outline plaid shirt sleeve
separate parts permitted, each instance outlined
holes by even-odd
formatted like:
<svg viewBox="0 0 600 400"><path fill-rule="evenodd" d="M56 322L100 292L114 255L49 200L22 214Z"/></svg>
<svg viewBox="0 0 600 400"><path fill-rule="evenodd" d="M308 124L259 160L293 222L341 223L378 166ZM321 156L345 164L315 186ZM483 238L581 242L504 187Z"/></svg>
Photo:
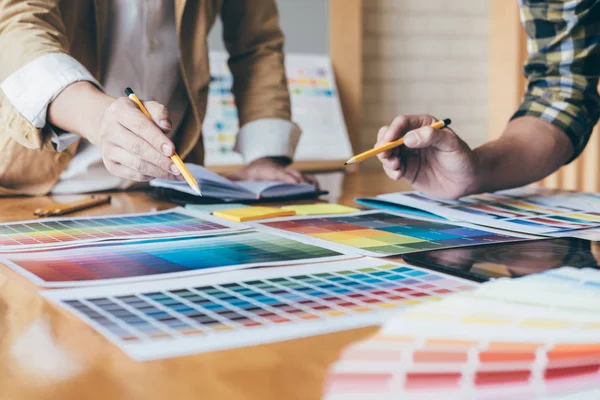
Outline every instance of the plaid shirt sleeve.
<svg viewBox="0 0 600 400"><path fill-rule="evenodd" d="M572 142L574 150L573 159L577 157L584 148L600 115L600 97L597 92L600 72L600 0L519 0L521 8L521 19L528 36L528 59L524 67L524 73L529 82L521 106L512 118L529 115L537 117L555 125L565 132Z"/></svg>

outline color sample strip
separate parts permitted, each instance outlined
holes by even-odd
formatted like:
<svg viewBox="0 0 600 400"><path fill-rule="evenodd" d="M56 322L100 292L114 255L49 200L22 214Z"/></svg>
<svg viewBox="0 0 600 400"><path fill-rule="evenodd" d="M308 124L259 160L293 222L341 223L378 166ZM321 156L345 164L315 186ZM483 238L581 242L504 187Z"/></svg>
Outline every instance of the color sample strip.
<svg viewBox="0 0 600 400"><path fill-rule="evenodd" d="M244 268L255 266L290 264L315 260L323 260L347 258L338 252L301 241L256 231L243 231L235 233L184 238L155 239L123 242L114 244L106 243L93 244L45 251L34 251L18 254L6 254L2 262L24 275L39 285L50 287L102 284L115 280L119 281L153 279L160 275L174 274L187 275Z"/></svg>
<svg viewBox="0 0 600 400"><path fill-rule="evenodd" d="M490 398L499 399L530 398L563 392L572 393L576 391L600 386L600 317L595 306L576 308L575 304L600 303L600 285L588 285L600 281L600 270L563 267L545 273L512 280L504 279L483 284L474 290L449 296L438 302L429 302L407 310L387 322L377 335L348 348L331 370L327 385L327 400L343 400L356 398L355 388L360 388L362 396L380 395L384 398L420 398L434 392L438 398ZM579 302L564 300L570 290L571 296L579 296ZM373 374L386 377L385 381L373 379ZM523 292L533 292L529 299ZM559 293L559 300L549 300Z"/></svg>
<svg viewBox="0 0 600 400"><path fill-rule="evenodd" d="M592 193L571 192L565 191L549 191L542 189L521 188L507 191L469 196L456 201L449 201L431 198L417 192L385 194L377 197L378 199L417 208L440 215L451 220L465 221L495 228L535 234L553 234L600 226L600 196Z"/></svg>
<svg viewBox="0 0 600 400"><path fill-rule="evenodd" d="M428 250L506 242L524 240L523 237L509 235L458 225L435 221L429 221L406 218L392 213L376 211L369 211L349 216L317 217L301 217L280 219L260 223L261 226L288 232L297 236L304 236L344 246L347 252L348 246L361 254L372 256L388 256Z"/></svg>
<svg viewBox="0 0 600 400"><path fill-rule="evenodd" d="M0 248L2 252L36 248L49 248L78 243L87 243L106 240L125 239L135 239L149 237L171 237L218 233L232 230L235 226L209 216L198 217L180 208L160 212L99 217L63 218L52 218L3 224L0 225ZM242 229L238 225L237 230Z"/></svg>
<svg viewBox="0 0 600 400"><path fill-rule="evenodd" d="M439 298L439 292L450 293L473 289L475 285L460 279L404 265L366 258L277 269L264 269L190 278L185 280L173 280L94 288L46 291L43 295L74 313L106 336L134 359L153 359L283 340L380 323L388 316L399 309Z"/></svg>

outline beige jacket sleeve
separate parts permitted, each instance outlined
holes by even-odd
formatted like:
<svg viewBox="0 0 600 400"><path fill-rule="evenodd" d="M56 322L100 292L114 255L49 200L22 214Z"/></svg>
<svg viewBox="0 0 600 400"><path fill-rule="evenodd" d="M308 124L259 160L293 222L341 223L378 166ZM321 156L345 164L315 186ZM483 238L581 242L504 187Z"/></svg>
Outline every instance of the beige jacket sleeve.
<svg viewBox="0 0 600 400"><path fill-rule="evenodd" d="M279 27L279 19L275 0L224 0L222 5L221 16L223 23L223 38L227 49L230 55L229 66L234 78L233 91L238 109L240 126L259 119L272 118L290 120L291 116L289 95L285 74L283 49L284 37Z"/></svg>
<svg viewBox="0 0 600 400"><path fill-rule="evenodd" d="M0 83L13 73L32 61L44 55L54 53L68 54L68 42L65 32L65 28L59 12L57 0L39 0L34 2L18 0L0 0L0 75ZM13 108L4 94L0 90L0 124L3 128L0 132L0 140L4 142L10 138L26 148L34 149L53 148L48 138L44 139L41 129L36 128Z"/></svg>

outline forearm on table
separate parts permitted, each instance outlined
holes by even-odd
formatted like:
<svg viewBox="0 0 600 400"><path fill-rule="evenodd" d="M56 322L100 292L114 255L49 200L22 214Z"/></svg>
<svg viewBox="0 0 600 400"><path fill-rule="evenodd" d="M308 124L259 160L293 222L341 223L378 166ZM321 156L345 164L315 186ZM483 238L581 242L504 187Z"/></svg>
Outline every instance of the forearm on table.
<svg viewBox="0 0 600 400"><path fill-rule="evenodd" d="M49 123L56 127L65 131L78 134L94 143L96 142L96 136L100 126L103 115L106 109L115 99L105 94L92 83L85 81L80 81L70 85L61 92L49 105L47 118Z"/></svg>
<svg viewBox="0 0 600 400"><path fill-rule="evenodd" d="M566 134L556 126L534 117L527 116L512 120L507 126L501 137L485 144L475 150L477 162L477 177L476 192L488 192L526 185L541 179L554 172L568 161L573 156L573 146Z"/></svg>

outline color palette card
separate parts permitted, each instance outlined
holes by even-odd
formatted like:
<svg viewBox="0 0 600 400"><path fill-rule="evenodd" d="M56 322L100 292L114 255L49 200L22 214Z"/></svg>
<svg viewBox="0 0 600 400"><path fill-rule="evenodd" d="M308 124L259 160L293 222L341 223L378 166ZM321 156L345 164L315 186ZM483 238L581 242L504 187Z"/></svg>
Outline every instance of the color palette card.
<svg viewBox="0 0 600 400"><path fill-rule="evenodd" d="M291 109L295 121L300 127L303 133L294 156L295 160L304 161L327 160L346 160L353 155L345 123L330 57L325 55L299 54L285 53L285 65L291 104ZM229 54L225 51L211 51L209 57L211 80L209 89L206 115L203 125L203 137L206 150L206 165L243 165L244 161L240 153L236 151L235 145L239 128L239 120L233 92L233 77L228 65Z"/></svg>
<svg viewBox="0 0 600 400"><path fill-rule="evenodd" d="M246 207L213 211L214 216L226 219L235 222L242 222L266 219L279 217L292 216L297 213L293 210L285 210L273 207L257 206L253 206L249 207Z"/></svg>
<svg viewBox="0 0 600 400"><path fill-rule="evenodd" d="M200 217L182 208L176 208L170 210L148 213L94 217L50 218L10 223L0 224L0 252L40 248L51 248L60 246L109 240L136 239L154 237L172 237L209 234L239 230L244 226L232 224L209 216Z"/></svg>
<svg viewBox="0 0 600 400"><path fill-rule="evenodd" d="M547 273L511 280L503 279L484 284L472 291L448 296L439 302L423 304L407 310L387 322L376 336L348 348L331 370L328 382L328 399L355 399L357 395L386 399L401 398L492 398L496 399L535 398L539 396L576 391L600 386L600 315L595 308L600 299L600 271L592 269L578 269L564 267ZM574 301L563 303L554 294L560 292L562 300L569 294L580 297L579 308ZM548 291L540 290L543 285L548 285Z"/></svg>
<svg viewBox="0 0 600 400"><path fill-rule="evenodd" d="M475 284L460 279L406 265L365 258L360 259L278 268L238 271L232 273L93 288L44 291L43 295L92 326L134 359L147 360L280 341L381 323L397 310L436 299L448 294L475 289Z"/></svg>
<svg viewBox="0 0 600 400"><path fill-rule="evenodd" d="M114 243L98 243L58 249L29 251L3 255L0 261L31 280L38 285L48 287L83 286L139 280L148 280L175 275L191 275L260 266L296 264L316 260L323 261L335 259L349 258L336 251L299 239L293 239L256 231L242 231L226 234L159 239L152 239Z"/></svg>
<svg viewBox="0 0 600 400"><path fill-rule="evenodd" d="M314 204L298 205L293 205L281 207L284 210L292 210L296 212L296 215L334 215L355 213L360 211L359 209L342 205L330 203L318 203Z"/></svg>
<svg viewBox="0 0 600 400"><path fill-rule="evenodd" d="M258 223L259 226L289 234L295 237L308 237L319 243L327 243L334 246L342 251L378 257L398 255L427 250L497 243L524 240L524 235L508 234L487 229L471 227L463 224L452 224L444 222L406 218L392 213L379 211L366 211L360 213L344 216L310 217L296 217L284 218Z"/></svg>
<svg viewBox="0 0 600 400"><path fill-rule="evenodd" d="M419 209L436 214L450 220L468 222L500 229L533 234L551 234L600 226L600 195L591 193L571 192L531 188L521 188L506 191L469 196L456 201L443 200L432 198L418 192L405 192L380 195L377 199Z"/></svg>

